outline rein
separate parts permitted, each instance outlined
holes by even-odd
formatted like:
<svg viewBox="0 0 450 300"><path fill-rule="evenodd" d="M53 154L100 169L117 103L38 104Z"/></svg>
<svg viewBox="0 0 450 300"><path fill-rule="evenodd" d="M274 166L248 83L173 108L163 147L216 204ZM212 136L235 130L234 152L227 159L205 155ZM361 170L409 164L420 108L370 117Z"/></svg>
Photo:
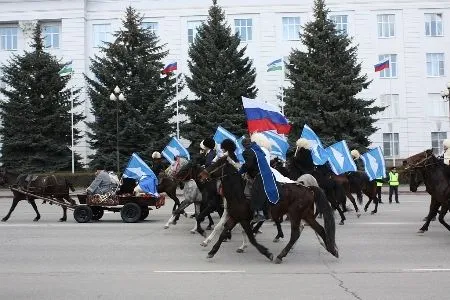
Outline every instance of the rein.
<svg viewBox="0 0 450 300"><path fill-rule="evenodd" d="M205 168L204 173L205 171L208 175L208 176L218 171L219 170L221 170L221 176L214 178L219 180L224 178L230 175L231 174L224 174L224 167L225 167L227 163L226 162L221 165L208 172Z"/></svg>

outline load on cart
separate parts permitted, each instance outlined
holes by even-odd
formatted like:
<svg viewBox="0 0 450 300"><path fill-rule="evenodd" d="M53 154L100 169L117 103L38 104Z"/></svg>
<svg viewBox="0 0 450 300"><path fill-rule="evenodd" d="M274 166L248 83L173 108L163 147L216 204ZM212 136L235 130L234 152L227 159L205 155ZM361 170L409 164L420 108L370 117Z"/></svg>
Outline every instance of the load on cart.
<svg viewBox="0 0 450 300"><path fill-rule="evenodd" d="M109 188L106 184L101 185L103 176L111 176L105 172L98 175L91 186L87 189L87 193L77 195L80 205L75 208L74 215L75 220L80 223L85 223L94 220L101 220L105 210L116 212L120 211L123 222L133 223L147 218L151 206L158 208L165 204L164 196L160 195L157 191L158 181L157 177L147 164L135 153L133 153L123 174L120 185L111 184L111 180L104 180L110 184Z"/></svg>

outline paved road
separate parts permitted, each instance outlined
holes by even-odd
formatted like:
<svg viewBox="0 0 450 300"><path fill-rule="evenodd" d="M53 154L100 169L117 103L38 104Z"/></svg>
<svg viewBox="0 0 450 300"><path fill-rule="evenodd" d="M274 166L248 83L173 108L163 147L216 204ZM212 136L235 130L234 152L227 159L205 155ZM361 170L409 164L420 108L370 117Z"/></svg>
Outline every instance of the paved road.
<svg viewBox="0 0 450 300"><path fill-rule="evenodd" d="M307 227L292 251L280 265L273 264L251 247L243 255L234 252L240 244L239 232L235 231L231 242L227 242L213 259L206 259L208 248L200 248L201 236L188 233L193 224L192 220L183 218L179 224L166 230L162 227L169 216L172 202L160 209L151 212L148 221L136 224L123 224L118 214L108 213L99 223L77 224L70 213L68 223L57 223L62 211L59 207L39 204L42 220L33 224L34 212L26 202L20 203L9 221L0 225L0 299L397 299L449 299L450 250L450 233L435 221L425 235L415 233L421 225L429 203L428 196L404 194L400 197L401 204L380 205L379 214L374 216L365 213L358 219L353 211L349 213L347 225L337 227L337 240L341 258L335 259L320 246L314 233ZM286 241L275 244L271 242L276 230L270 222L262 227L263 234L257 236L258 240L276 254L283 248ZM0 216L6 214L10 204L8 198L0 198ZM284 231L289 234L289 224L283 224Z"/></svg>

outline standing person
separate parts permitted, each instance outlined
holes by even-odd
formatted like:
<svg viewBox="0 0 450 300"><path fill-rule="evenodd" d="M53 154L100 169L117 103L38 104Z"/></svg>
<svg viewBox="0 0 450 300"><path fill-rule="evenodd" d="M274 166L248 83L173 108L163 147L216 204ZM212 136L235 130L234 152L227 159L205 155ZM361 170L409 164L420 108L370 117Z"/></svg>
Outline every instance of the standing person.
<svg viewBox="0 0 450 300"><path fill-rule="evenodd" d="M392 167L390 172L389 173L389 202L391 205L392 201L392 194L395 193L395 199L396 203L399 203L398 198L398 194L399 178L399 174L398 174L395 166L393 167Z"/></svg>
<svg viewBox="0 0 450 300"><path fill-rule="evenodd" d="M381 197L382 188L383 184L383 179L382 177L378 177L376 180L377 187L376 187L378 202L379 203L383 204Z"/></svg>
<svg viewBox="0 0 450 300"><path fill-rule="evenodd" d="M94 180L91 184L86 190L87 194L101 194L99 195L105 194L111 191L112 184L110 175L106 172L102 166L98 165L95 168L96 172L95 173L96 176Z"/></svg>

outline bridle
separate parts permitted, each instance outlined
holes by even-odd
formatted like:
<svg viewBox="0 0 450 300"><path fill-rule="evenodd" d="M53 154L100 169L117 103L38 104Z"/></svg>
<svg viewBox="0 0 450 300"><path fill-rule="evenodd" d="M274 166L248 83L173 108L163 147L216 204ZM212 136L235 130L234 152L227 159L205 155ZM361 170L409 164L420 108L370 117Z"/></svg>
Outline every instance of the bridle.
<svg viewBox="0 0 450 300"><path fill-rule="evenodd" d="M214 168L213 170L209 171L207 169L203 170L208 176L208 177L212 174L220 170L221 170L221 176L213 178L219 180L224 178L225 177L229 176L229 174L224 174L224 168L227 164L227 161L224 162L224 163Z"/></svg>
<svg viewBox="0 0 450 300"><path fill-rule="evenodd" d="M405 170L409 170L411 171L419 169L425 169L430 166L439 164L439 161L428 163L426 162L435 156L433 154L429 155L426 151L425 153L425 157L416 163L412 165L405 168Z"/></svg>

